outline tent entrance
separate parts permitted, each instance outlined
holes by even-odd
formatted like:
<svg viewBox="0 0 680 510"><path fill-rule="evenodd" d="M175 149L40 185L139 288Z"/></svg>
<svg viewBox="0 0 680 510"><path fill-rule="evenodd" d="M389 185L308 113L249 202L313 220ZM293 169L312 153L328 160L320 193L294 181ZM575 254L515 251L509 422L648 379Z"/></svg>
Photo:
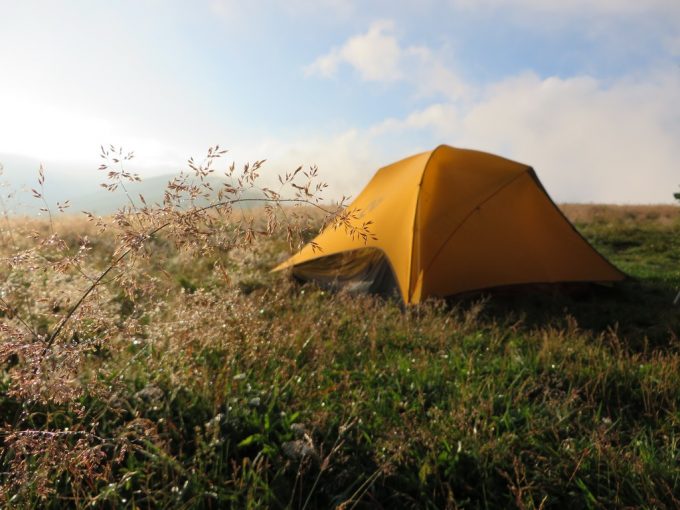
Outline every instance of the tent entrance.
<svg viewBox="0 0 680 510"><path fill-rule="evenodd" d="M399 293L395 275L387 258L382 250L374 248L365 248L322 257L294 266L292 271L293 275L297 280L302 282L313 281L321 287L331 290L342 290L353 293L374 293L386 297L393 296L398 297Z"/></svg>

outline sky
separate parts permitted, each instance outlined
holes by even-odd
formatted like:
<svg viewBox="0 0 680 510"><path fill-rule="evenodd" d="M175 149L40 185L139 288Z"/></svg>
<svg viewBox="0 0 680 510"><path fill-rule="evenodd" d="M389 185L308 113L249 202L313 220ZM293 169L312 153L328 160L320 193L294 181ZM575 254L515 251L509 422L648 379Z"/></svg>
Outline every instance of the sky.
<svg viewBox="0 0 680 510"><path fill-rule="evenodd" d="M254 0L247 2L232 0L72 0L68 1L0 0L0 163L23 158L44 164L49 175L69 175L85 182L98 178L99 144L120 145L136 153L134 170L148 176L180 170L190 156L199 157L215 143L230 150L226 163L266 159L265 180L301 165L317 165L331 197L358 193L378 167L443 144L492 152L533 166L553 199L559 202L668 203L680 184L680 1L676 0Z"/></svg>

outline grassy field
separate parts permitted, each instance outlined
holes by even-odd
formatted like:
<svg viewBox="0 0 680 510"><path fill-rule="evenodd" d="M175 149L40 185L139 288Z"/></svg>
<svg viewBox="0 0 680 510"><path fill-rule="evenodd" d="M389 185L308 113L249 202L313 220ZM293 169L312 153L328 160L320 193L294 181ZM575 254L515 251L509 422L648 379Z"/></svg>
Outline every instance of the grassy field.
<svg viewBox="0 0 680 510"><path fill-rule="evenodd" d="M631 278L618 285L570 294L543 292L468 298L404 309L398 303L325 292L268 272L286 248L282 238L257 241L250 247L197 256L196 252L178 252L163 237L149 240L145 253L89 296L66 331L49 349L25 332L48 333L82 292L83 274L101 273L116 246L112 235L83 220L62 220L53 225L66 247L53 240L47 223L35 220L9 221L2 229L2 320L0 332L0 505L9 508L573 508L680 508L680 306L671 304L680 286L680 207L567 205L562 208L586 238ZM81 262L60 268L64 252L76 260L84 252Z"/></svg>

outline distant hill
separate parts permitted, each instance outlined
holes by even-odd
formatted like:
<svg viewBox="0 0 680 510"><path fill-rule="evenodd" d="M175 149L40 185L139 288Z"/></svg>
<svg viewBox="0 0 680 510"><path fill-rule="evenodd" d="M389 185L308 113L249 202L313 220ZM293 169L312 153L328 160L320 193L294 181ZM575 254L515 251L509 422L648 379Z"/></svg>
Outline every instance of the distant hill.
<svg viewBox="0 0 680 510"><path fill-rule="evenodd" d="M38 215L43 204L32 196L31 188L38 188L38 174L41 161L27 157L10 154L0 154L0 163L2 170L0 177L0 194L3 206L12 215ZM87 190L96 190L103 175L95 170L91 171L84 165L58 164L49 164L45 170L45 197L50 207L56 208L56 203L65 201L81 194Z"/></svg>
<svg viewBox="0 0 680 510"><path fill-rule="evenodd" d="M96 192L79 196L71 200L73 211L86 211L100 215L113 213L125 205L130 205L130 201L122 189L111 192L100 187ZM141 194L148 206L162 205L165 191L168 184L174 177L173 175L164 175L145 179L140 182L126 183L125 186L133 202L139 207L143 205L140 198ZM224 178L216 177L209 177L205 179L215 191L215 197L220 188L227 182ZM247 198L263 198L258 192L253 191L243 194ZM250 202L248 206L255 206L259 202ZM194 184L200 183L199 179L193 179ZM197 203L208 203L204 200Z"/></svg>
<svg viewBox="0 0 680 510"><path fill-rule="evenodd" d="M86 211L100 215L110 214L130 203L122 188L110 193L99 185L105 180L103 172L79 166L50 164L46 169L46 177L44 187L46 201L53 212L57 212L57 203L71 202L67 212L77 214ZM38 172L41 162L23 156L0 154L0 163L4 167L0 179L0 195L3 207L12 215L23 215L32 216L39 215L44 204L33 196L31 189L38 188ZM175 175L169 174L145 178L141 182L125 183L126 188L133 201L141 207L139 195L143 195L147 205L162 204L165 189ZM223 178L210 176L207 180L216 191L227 181ZM244 194L248 198L262 198L254 191ZM258 202L249 202L247 206L257 206Z"/></svg>

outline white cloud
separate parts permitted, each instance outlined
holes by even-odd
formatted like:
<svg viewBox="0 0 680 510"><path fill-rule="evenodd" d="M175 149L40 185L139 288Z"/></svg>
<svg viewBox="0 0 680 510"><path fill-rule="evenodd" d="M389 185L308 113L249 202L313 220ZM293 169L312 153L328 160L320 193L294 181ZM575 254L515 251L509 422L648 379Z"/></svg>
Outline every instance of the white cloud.
<svg viewBox="0 0 680 510"><path fill-rule="evenodd" d="M318 74L325 77L333 76L342 63L347 63L356 69L364 80L371 81L394 81L402 78L401 62L403 50L399 46L397 40L391 33L395 27L392 21L383 20L372 23L367 33L351 37L339 48L335 48L329 53L320 57L306 69L307 75Z"/></svg>
<svg viewBox="0 0 680 510"><path fill-rule="evenodd" d="M475 96L465 92L473 89L426 47L401 45L395 35L394 23L379 22L372 25L367 33L350 38L344 45L319 58L308 70L324 76L334 75L341 64L351 65L365 81L407 81L420 96L437 95L444 99L401 118L388 118L365 129L353 132L352 141L360 140L365 154L400 140L403 152L393 152L393 158L405 156L424 139L433 141L432 146L443 143L489 151L533 165L557 201L631 202L667 202L672 200L672 191L680 182L680 85L680 69L670 61L658 69L605 82L589 75L566 78L544 77L528 72L477 87ZM574 0L564 3L514 0L507 3L528 8L543 9L549 4L556 9L575 9L586 1ZM605 2L597 7L602 11L631 12L639 8L636 2ZM320 139L317 144L328 149L328 154L336 154L339 148L337 140L326 144ZM654 1L647 7L674 10L668 2ZM677 40L668 40L669 51L677 51ZM482 0L483 5L494 6L498 0ZM339 158L349 165L352 158ZM329 157L332 172L335 157ZM376 167L390 162L381 160ZM324 149L317 152L323 159Z"/></svg>
<svg viewBox="0 0 680 510"><path fill-rule="evenodd" d="M435 103L422 110L413 112L403 119L393 118L389 118L369 128L368 133L372 136L380 136L408 132L407 131L429 129L435 131L436 134L444 138L447 136L452 126L457 126L459 122L458 118L459 110L456 106L450 103Z"/></svg>
<svg viewBox="0 0 680 510"><path fill-rule="evenodd" d="M653 76L643 83L623 79L608 86L589 76L564 79L553 77L543 79L532 73L512 77L488 86L480 99L462 109L451 104L436 104L400 120L391 119L372 128L372 134L382 135L430 130L438 140L459 146L490 151L533 165L550 193L559 201L632 202L667 202L672 200L671 192L680 182L680 146L676 143L680 136L680 70L668 69Z"/></svg>
<svg viewBox="0 0 680 510"><path fill-rule="evenodd" d="M317 58L313 63L306 67L305 72L308 76L317 75L327 78L334 76L342 64L347 64L357 71L364 81L389 82L405 81L411 83L420 96L441 95L452 98L461 96L466 93L466 88L462 79L439 59L429 48L422 46L410 46L402 47L394 34L395 28L394 22L387 20L373 22L366 33L351 37L341 46L333 49L328 53Z"/></svg>
<svg viewBox="0 0 680 510"><path fill-rule="evenodd" d="M370 179L377 168L386 163L385 158L389 157L382 146L376 143L374 139L362 130L350 129L334 135L302 137L295 139L269 139L252 150L252 154L266 154L268 159L267 168L268 174L262 176L273 181L273 176L295 168L300 165L317 165L321 177L329 186L326 199L339 199L343 194L355 196Z"/></svg>
<svg viewBox="0 0 680 510"><path fill-rule="evenodd" d="M467 114L461 132L461 141L501 148L507 147L511 155L535 165L551 190L561 200L650 202L670 200L669 190L680 176L677 166L680 156L676 141L680 136L678 125L671 131L667 125L680 118L678 78L640 85L623 81L606 88L592 78L574 78L565 80L554 78L541 80L534 75L496 85L487 98Z"/></svg>

